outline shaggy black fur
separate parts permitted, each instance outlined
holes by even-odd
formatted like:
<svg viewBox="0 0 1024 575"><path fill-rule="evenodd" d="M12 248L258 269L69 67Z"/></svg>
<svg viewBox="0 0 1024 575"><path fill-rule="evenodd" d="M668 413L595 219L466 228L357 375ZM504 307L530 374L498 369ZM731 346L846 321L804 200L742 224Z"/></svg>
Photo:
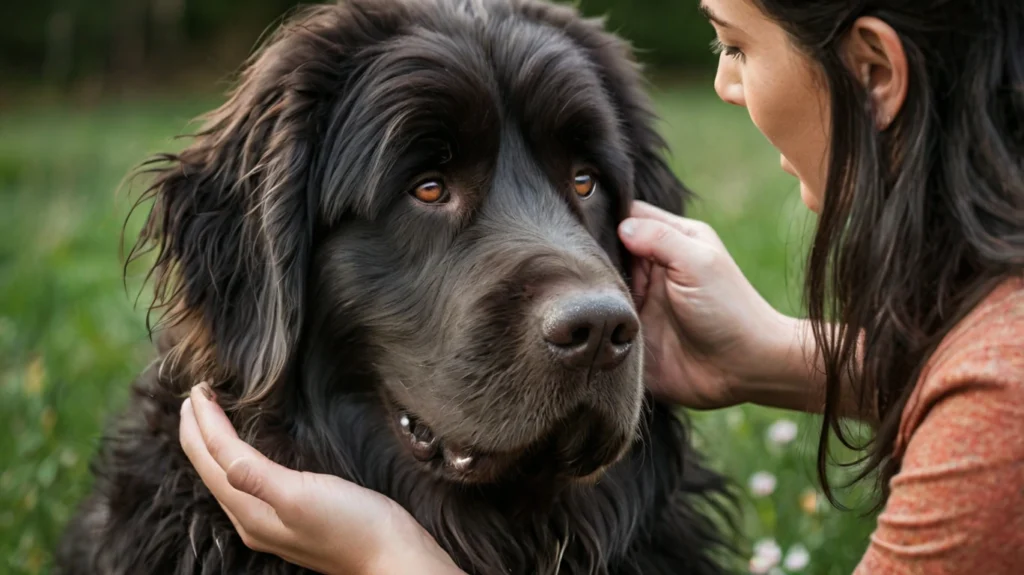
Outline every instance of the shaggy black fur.
<svg viewBox="0 0 1024 575"><path fill-rule="evenodd" d="M527 0L350 0L337 5L308 7L289 20L250 61L235 92L182 153L157 157L145 170L156 178L145 197L156 202L137 245L155 247L156 308L166 311L157 360L136 382L130 405L104 440L94 466L95 488L69 525L57 554L59 573L137 574L294 573L300 569L246 548L183 454L178 443L179 406L191 385L208 380L244 437L273 459L290 467L338 475L388 495L409 510L471 574L709 574L723 571L714 558L725 537L706 513L727 490L723 479L702 465L673 411L643 395L640 344L619 363L583 371L564 367L541 342L539 326L553 300L594 288L628 302L629 258L614 233L634 197L679 213L688 193L659 156L664 145L652 127L653 116L627 45L568 8ZM404 412L428 426L445 448L473 454L478 467L468 472L452 469L441 456L420 462L396 422ZM427 180L446 187L443 201L429 205L409 193ZM592 174L598 189L585 199L574 190L574 174Z"/></svg>

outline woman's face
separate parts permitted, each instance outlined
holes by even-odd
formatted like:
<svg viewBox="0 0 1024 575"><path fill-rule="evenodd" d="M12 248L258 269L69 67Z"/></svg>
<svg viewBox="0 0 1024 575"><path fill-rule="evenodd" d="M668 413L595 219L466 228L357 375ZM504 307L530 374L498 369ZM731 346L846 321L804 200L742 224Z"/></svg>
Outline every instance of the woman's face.
<svg viewBox="0 0 1024 575"><path fill-rule="evenodd" d="M822 206L828 168L829 129L829 106L826 88L817 78L815 65L790 42L785 30L769 19L749 0L703 0L701 6L715 28L721 51L715 86L718 95L726 102L746 107L754 124L781 153L781 168L800 180L802 201L814 212L819 212Z"/></svg>

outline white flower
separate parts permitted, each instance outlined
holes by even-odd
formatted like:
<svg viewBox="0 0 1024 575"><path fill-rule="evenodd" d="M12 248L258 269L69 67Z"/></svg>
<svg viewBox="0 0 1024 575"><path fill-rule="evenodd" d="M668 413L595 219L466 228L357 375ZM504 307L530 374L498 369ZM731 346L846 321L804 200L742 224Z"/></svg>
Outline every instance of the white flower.
<svg viewBox="0 0 1024 575"><path fill-rule="evenodd" d="M781 549L775 540L769 538L757 541L754 546L754 555L757 556L769 559L773 565L777 565L782 559L782 553Z"/></svg>
<svg viewBox="0 0 1024 575"><path fill-rule="evenodd" d="M791 420L781 419L773 423L767 430L767 436L770 442L779 446L787 444L793 441L797 437L798 429L797 424Z"/></svg>
<svg viewBox="0 0 1024 575"><path fill-rule="evenodd" d="M750 572L757 575L765 575L778 565L782 558L782 553L780 548L774 540L770 539L764 539L755 543L753 556L750 560L749 565Z"/></svg>
<svg viewBox="0 0 1024 575"><path fill-rule="evenodd" d="M752 575L767 575L773 566L771 564L769 559L755 555L755 556L751 558L748 566L749 570Z"/></svg>
<svg viewBox="0 0 1024 575"><path fill-rule="evenodd" d="M784 562L786 569L793 571L800 571L807 567L810 561L810 555L807 549L803 545L797 544L790 548L785 557Z"/></svg>
<svg viewBox="0 0 1024 575"><path fill-rule="evenodd" d="M762 497L767 496L772 494L776 488L777 480L775 476L769 472L765 471L761 471L752 475L749 481L749 487L751 491L755 496Z"/></svg>

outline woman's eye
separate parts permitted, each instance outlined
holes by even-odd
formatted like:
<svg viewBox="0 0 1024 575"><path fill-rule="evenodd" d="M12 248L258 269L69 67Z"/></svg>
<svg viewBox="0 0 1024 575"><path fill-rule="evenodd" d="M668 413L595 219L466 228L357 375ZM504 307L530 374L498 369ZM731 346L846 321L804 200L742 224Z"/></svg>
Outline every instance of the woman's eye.
<svg viewBox="0 0 1024 575"><path fill-rule="evenodd" d="M449 197L448 191L442 180L438 179L432 179L419 184L413 191L413 196L418 200L427 204L434 204L443 203L447 201Z"/></svg>
<svg viewBox="0 0 1024 575"><path fill-rule="evenodd" d="M724 44L717 38L712 41L712 50L716 55L725 53L724 54L735 59L741 60L745 59L745 56L741 49L737 47Z"/></svg>
<svg viewBox="0 0 1024 575"><path fill-rule="evenodd" d="M596 180L592 173L581 171L576 174L574 178L574 188L576 195L582 199L589 198L596 191L597 185Z"/></svg>

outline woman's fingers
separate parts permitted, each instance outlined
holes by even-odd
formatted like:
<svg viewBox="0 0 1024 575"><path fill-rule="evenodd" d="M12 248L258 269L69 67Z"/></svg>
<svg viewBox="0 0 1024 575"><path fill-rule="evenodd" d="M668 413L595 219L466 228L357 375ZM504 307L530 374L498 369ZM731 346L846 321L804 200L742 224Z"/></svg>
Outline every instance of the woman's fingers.
<svg viewBox="0 0 1024 575"><path fill-rule="evenodd" d="M620 238L629 251L636 257L651 259L658 265L677 272L682 272L683 277L692 277L706 266L714 257L713 249L705 243L681 232L677 228L658 220L649 219L629 218L620 225Z"/></svg>
<svg viewBox="0 0 1024 575"><path fill-rule="evenodd" d="M211 437L210 430L203 431L204 419L209 419L209 402L205 397L197 398L195 393L183 404L180 431L180 439L183 449L207 487L228 515L248 546L255 548L262 546L262 540L287 541L289 533L272 507L265 502L233 487L229 481L223 464L215 458L210 449ZM245 444L237 436L232 427L228 438L218 437L213 442L219 452L229 457L232 452L240 451L234 442ZM221 417L227 418L220 412Z"/></svg>
<svg viewBox="0 0 1024 575"><path fill-rule="evenodd" d="M217 486L221 473L219 466L208 455L203 444L203 439L194 415L191 399L187 398L182 405L180 416L181 422L179 433L180 442L185 453L203 480L209 484ZM218 501L221 507L225 512L237 530L242 527L234 515L222 502Z"/></svg>
<svg viewBox="0 0 1024 575"><path fill-rule="evenodd" d="M630 215L634 218L655 220L671 226L687 236L721 246L721 240L711 227L706 223L674 214L642 201L637 200L633 202Z"/></svg>
<svg viewBox="0 0 1024 575"><path fill-rule="evenodd" d="M317 492L304 483L304 475L300 472L285 468L262 456L256 457L243 457L236 460L226 470L227 479L230 485L239 491L250 495L270 505L275 513L278 521L288 528L292 528L302 523L303 519L310 514L305 502L310 501L309 494Z"/></svg>
<svg viewBox="0 0 1024 575"><path fill-rule="evenodd" d="M668 281L666 275L666 269L659 265L654 265L651 270L648 298L652 303L652 305L657 304L657 307L653 307L649 310L645 309L641 311L641 323L643 324L648 314L661 315L665 321L671 317L672 312L667 295L667 289Z"/></svg>
<svg viewBox="0 0 1024 575"><path fill-rule="evenodd" d="M180 434L183 447L204 482L230 517L245 545L251 549L276 555L292 563L320 572L361 572L367 562L421 543L425 532L403 508L382 495L337 477L292 470L277 464L239 438L232 424L206 385L195 386L183 406ZM410 527L417 529L415 539L409 537ZM435 543L436 554L442 553Z"/></svg>
<svg viewBox="0 0 1024 575"><path fill-rule="evenodd" d="M212 392L207 383L202 383L192 388L190 397L197 422L202 433L209 454L215 459L222 469L226 470L234 461L242 457L254 455L258 452L248 444L240 440L235 429L226 415L213 398Z"/></svg>
<svg viewBox="0 0 1024 575"><path fill-rule="evenodd" d="M631 290L635 305L638 310L643 309L647 294L650 288L651 260L639 257L633 258L632 271Z"/></svg>
<svg viewBox="0 0 1024 575"><path fill-rule="evenodd" d="M275 463L251 446L240 439L230 421L219 405L208 396L209 388L205 383L193 388L191 398L197 421L209 453L225 473L227 481L232 488L257 498L276 509L287 502L287 490L282 487L292 481L291 475L299 473Z"/></svg>

